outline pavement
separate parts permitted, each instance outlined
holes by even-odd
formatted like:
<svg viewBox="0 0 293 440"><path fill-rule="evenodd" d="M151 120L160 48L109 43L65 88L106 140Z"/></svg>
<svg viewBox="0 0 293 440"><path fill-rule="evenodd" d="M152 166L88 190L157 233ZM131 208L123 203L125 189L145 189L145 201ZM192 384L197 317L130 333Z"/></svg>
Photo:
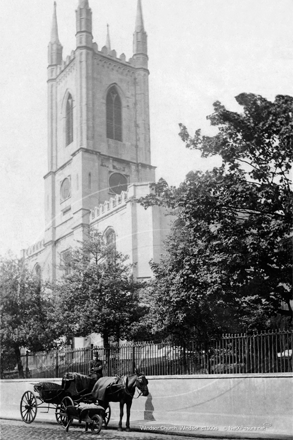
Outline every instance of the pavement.
<svg viewBox="0 0 293 440"><path fill-rule="evenodd" d="M175 434L155 433L141 431L125 432L127 431L118 432L117 429L111 429L103 430L98 434L90 432L85 432L84 426L72 426L67 434L60 425L49 423L40 423L34 422L28 425L20 421L10 420L0 420L0 436L1 440L81 440L90 440L96 438L103 440L123 440L127 439L132 440L182 440L182 437ZM194 439L194 437L185 436L185 440Z"/></svg>
<svg viewBox="0 0 293 440"><path fill-rule="evenodd" d="M72 425L68 433L59 425L55 422L39 422L35 421L29 425L21 421L17 420L0 419L0 440L7 440L73 440L97 438L103 440L123 440L127 439L132 440L180 440L197 439L214 440L218 438L225 440L240 438L282 440L292 440L293 436L279 436L271 434L246 433L234 431L227 432L221 431L213 431L211 427L205 427L205 430L197 430L194 426L159 424L152 424L145 425L135 422L131 424L131 432L126 432L125 429L121 432L117 431L117 425L110 422L107 430L103 429L99 434L84 431L84 425Z"/></svg>

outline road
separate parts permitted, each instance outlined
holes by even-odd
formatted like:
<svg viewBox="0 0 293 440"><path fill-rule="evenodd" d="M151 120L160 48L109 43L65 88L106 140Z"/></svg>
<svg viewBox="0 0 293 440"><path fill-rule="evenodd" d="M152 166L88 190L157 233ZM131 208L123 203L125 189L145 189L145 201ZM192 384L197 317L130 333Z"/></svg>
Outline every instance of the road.
<svg viewBox="0 0 293 440"><path fill-rule="evenodd" d="M95 433L84 431L84 426L72 426L67 434L59 424L39 423L26 424L20 421L10 420L0 420L0 439L3 440L78 440L89 440L97 438L101 440L167 440L182 440L195 439L195 437L174 435L155 433L148 433L139 431L131 432L122 431L122 432L112 429L102 430L99 435ZM206 437L205 440L212 440Z"/></svg>

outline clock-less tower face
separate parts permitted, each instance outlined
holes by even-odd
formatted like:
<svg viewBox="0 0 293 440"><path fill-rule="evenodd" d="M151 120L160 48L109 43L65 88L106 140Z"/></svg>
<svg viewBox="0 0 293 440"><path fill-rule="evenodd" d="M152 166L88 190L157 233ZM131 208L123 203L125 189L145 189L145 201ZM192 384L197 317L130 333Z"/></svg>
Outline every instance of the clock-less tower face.
<svg viewBox="0 0 293 440"><path fill-rule="evenodd" d="M115 194L121 194L122 191L127 191L127 179L123 174L119 173L112 173L109 178L109 187L111 192Z"/></svg>
<svg viewBox="0 0 293 440"><path fill-rule="evenodd" d="M71 187L70 180L69 178L65 178L62 182L61 184L60 191L60 195L61 201L63 201L69 198L71 194Z"/></svg>

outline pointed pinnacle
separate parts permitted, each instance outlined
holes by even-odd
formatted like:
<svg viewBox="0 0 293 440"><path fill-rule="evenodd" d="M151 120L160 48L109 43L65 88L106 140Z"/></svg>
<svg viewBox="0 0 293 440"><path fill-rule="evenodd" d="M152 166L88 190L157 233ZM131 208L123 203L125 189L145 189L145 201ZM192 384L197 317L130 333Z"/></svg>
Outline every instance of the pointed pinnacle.
<svg viewBox="0 0 293 440"><path fill-rule="evenodd" d="M110 37L109 26L107 23L107 33L106 46L109 52L110 50L111 52L111 44Z"/></svg>
<svg viewBox="0 0 293 440"><path fill-rule="evenodd" d="M58 43L60 44L58 33L57 15L56 8L57 8L56 1L54 3L54 8L52 24L51 33L51 43Z"/></svg>
<svg viewBox="0 0 293 440"><path fill-rule="evenodd" d="M89 3L88 0L79 0L79 7L82 8L87 8L89 7Z"/></svg>
<svg viewBox="0 0 293 440"><path fill-rule="evenodd" d="M136 22L135 31L137 32L144 31L144 23L143 18L142 7L141 0L138 0L137 7L137 11Z"/></svg>

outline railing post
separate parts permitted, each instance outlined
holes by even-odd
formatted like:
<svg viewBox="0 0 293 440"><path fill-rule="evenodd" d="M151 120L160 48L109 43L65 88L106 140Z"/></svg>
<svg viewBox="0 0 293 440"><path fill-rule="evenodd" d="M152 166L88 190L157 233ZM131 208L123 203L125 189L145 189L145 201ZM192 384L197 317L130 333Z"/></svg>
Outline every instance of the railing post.
<svg viewBox="0 0 293 440"><path fill-rule="evenodd" d="M107 347L106 350L106 363L108 372L108 376L111 376L113 373L111 367L111 358L110 347Z"/></svg>
<svg viewBox="0 0 293 440"><path fill-rule="evenodd" d="M25 377L28 378L30 377L30 374L28 366L28 359L29 353L30 352L26 351L26 362L25 373Z"/></svg>
<svg viewBox="0 0 293 440"><path fill-rule="evenodd" d="M291 368L290 366L291 370L290 368L289 371L293 372L293 332L291 332L291 341L290 345L291 349ZM290 360L289 361L290 363Z"/></svg>
<svg viewBox="0 0 293 440"><path fill-rule="evenodd" d="M135 372L135 345L133 345L132 350L132 368L134 374Z"/></svg>

